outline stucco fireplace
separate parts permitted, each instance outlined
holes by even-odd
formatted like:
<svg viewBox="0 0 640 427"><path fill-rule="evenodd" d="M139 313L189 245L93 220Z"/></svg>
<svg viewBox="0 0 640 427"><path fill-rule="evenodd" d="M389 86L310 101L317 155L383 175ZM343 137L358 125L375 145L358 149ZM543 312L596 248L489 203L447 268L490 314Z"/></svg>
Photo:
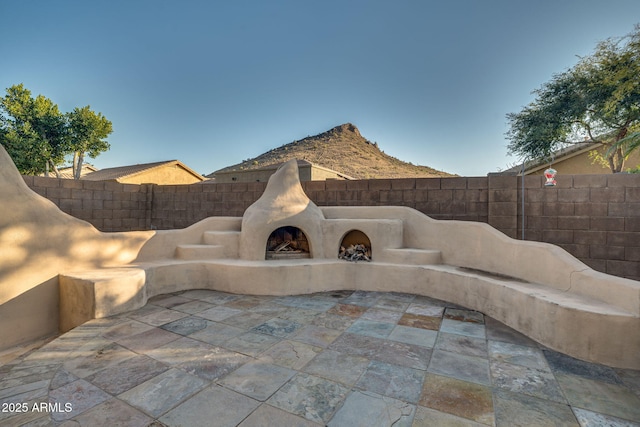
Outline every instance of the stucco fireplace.
<svg viewBox="0 0 640 427"><path fill-rule="evenodd" d="M284 259L302 259L311 257L310 245L304 232L299 228L291 226L286 226L278 228L272 232L267 240L265 260Z"/></svg>

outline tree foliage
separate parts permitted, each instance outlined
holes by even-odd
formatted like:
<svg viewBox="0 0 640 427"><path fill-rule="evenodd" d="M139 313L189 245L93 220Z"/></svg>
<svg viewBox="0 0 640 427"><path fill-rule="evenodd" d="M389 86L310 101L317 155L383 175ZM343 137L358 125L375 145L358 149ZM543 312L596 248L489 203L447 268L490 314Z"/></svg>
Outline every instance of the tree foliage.
<svg viewBox="0 0 640 427"><path fill-rule="evenodd" d="M604 160L613 172L623 171L624 163L630 152L638 147L638 132L640 128L640 26L636 26L633 33L618 39L608 39L599 43L592 55L580 58L577 64L565 72L554 75L552 79L533 92L536 96L534 101L516 113L506 115L510 126L507 136L510 142L508 146L510 153L531 158L549 158L552 152L567 145L585 142L597 143L607 148Z"/></svg>
<svg viewBox="0 0 640 427"><path fill-rule="evenodd" d="M21 84L7 89L7 95L0 100L0 106L4 114L0 115L1 138L0 142L7 150L21 172L27 174L41 173L49 167L56 171L56 167L63 162L66 148L66 130L65 117L51 100L41 95L32 99L30 91Z"/></svg>
<svg viewBox="0 0 640 427"><path fill-rule="evenodd" d="M73 171L75 179L79 178L84 155L88 154L92 158L109 149L109 145L105 138L112 132L112 124L102 114L91 111L89 106L78 108L67 114L60 113L58 106L49 99L41 95L33 98L30 91L20 84L7 89L6 96L0 99L0 142L5 148L21 173L35 175L51 170L59 176L58 167L62 165L69 156L73 156Z"/></svg>
<svg viewBox="0 0 640 427"><path fill-rule="evenodd" d="M108 120L100 113L96 113L90 109L90 105L80 108L75 108L72 112L68 113L69 143L69 147L73 152L73 169L74 179L79 179L81 173L85 152L89 157L94 158L102 152L107 151L110 147L106 139L112 131L112 123Z"/></svg>

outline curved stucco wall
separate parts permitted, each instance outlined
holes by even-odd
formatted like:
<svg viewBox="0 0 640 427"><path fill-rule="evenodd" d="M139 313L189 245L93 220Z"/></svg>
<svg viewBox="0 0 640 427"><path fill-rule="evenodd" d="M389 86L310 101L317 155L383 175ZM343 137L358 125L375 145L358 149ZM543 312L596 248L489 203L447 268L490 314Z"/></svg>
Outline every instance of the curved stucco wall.
<svg viewBox="0 0 640 427"><path fill-rule="evenodd" d="M413 209L405 207L383 207L374 209L363 207L321 207L326 218L397 218L403 220L404 227L403 238L403 246L413 248L436 249L442 252L442 264L466 267L517 278L527 281L594 298L615 305L638 315L640 314L640 283L626 279L594 271L560 247L546 243L514 240L486 224L462 221L443 221L435 220ZM616 290L612 292L614 285Z"/></svg>
<svg viewBox="0 0 640 427"><path fill-rule="evenodd" d="M455 221L436 221L412 209L401 207L316 207L305 197L293 169L285 168L281 184L266 191L263 201L242 218L209 218L186 229L159 232L101 233L88 224L62 213L56 206L29 190L4 151L0 149L0 246L0 317L4 333L0 339L0 349L55 332L58 326L58 281L62 289L62 309L69 317L65 327L72 327L89 318L114 314L143 305L149 296L186 289L203 288L258 294L302 293L333 289L354 289L411 292L448 300L486 313L553 348L587 360L638 369L639 335L630 336L640 327L640 283L595 272L558 247L548 244L513 240L485 224ZM275 226L299 224L314 246L315 259L275 263L263 260L265 239ZM336 249L341 239L350 229L361 229L371 240L375 256L374 262L366 265L338 264ZM208 251L215 245L221 246L223 256L191 261L178 256L180 252L202 249ZM459 266L523 280L495 279L457 268ZM437 253L434 262L412 262ZM217 243L208 242L209 233L217 234Z"/></svg>
<svg viewBox="0 0 640 427"><path fill-rule="evenodd" d="M171 263L141 266L147 275L146 297L197 288L252 295L290 295L337 290L359 290L389 292L403 292L437 298L477 310L510 326L550 348L581 359L622 368L640 369L640 360L637 356L640 349L640 334L635 333L640 327L640 318L606 304L575 298L565 292L525 283L487 276L445 265L407 265L372 262L353 263L336 260L247 261L246 260L220 260Z"/></svg>
<svg viewBox="0 0 640 427"><path fill-rule="evenodd" d="M0 336L0 350L45 336L56 333L58 329L58 273L68 271L73 271L112 265L126 264L136 258L140 247L155 233L151 232L117 233L101 233L88 223L63 213L53 203L34 192L27 186L4 148L0 146L0 313L2 332Z"/></svg>

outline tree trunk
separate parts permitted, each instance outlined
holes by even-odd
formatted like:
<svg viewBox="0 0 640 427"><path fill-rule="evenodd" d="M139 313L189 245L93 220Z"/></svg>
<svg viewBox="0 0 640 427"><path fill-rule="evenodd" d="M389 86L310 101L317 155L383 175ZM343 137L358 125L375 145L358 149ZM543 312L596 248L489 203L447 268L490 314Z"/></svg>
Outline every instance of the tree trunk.
<svg viewBox="0 0 640 427"><path fill-rule="evenodd" d="M620 147L616 150L616 154L615 152L617 162L616 169L615 173L618 173L622 171L624 166L625 160L621 147Z"/></svg>
<svg viewBox="0 0 640 427"><path fill-rule="evenodd" d="M80 152L76 152L75 154L74 152L74 178L75 180L79 180L81 176L82 167L83 163L84 153ZM77 157L77 163L76 160L76 155Z"/></svg>
<svg viewBox="0 0 640 427"><path fill-rule="evenodd" d="M610 158L612 161L612 172L617 173L621 172L624 166L625 161L625 157L623 153L622 147L618 146L614 153L613 152ZM615 144L626 136L628 132L628 127L631 122L627 122L623 128L621 128L616 137Z"/></svg>
<svg viewBox="0 0 640 427"><path fill-rule="evenodd" d="M620 173L623 169L625 162L625 158L622 147L618 146L608 157L607 159L612 173ZM627 132L621 133L623 137ZM610 147L610 145L605 145L605 147Z"/></svg>
<svg viewBox="0 0 640 427"><path fill-rule="evenodd" d="M612 173L615 173L615 165L614 160L614 156L613 154L609 156L607 160L608 160L609 166Z"/></svg>
<svg viewBox="0 0 640 427"><path fill-rule="evenodd" d="M61 175L55 164L50 160L47 161L47 162L51 167L55 174L58 179L62 178L61 177Z"/></svg>
<svg viewBox="0 0 640 427"><path fill-rule="evenodd" d="M74 152L73 156L72 169L72 175L75 180L76 178L78 159L78 152Z"/></svg>

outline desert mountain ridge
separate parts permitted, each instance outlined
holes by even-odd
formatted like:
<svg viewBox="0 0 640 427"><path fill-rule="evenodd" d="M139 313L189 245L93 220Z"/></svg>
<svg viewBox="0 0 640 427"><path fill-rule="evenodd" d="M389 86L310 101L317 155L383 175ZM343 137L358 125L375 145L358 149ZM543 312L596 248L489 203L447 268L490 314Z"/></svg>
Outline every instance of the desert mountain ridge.
<svg viewBox="0 0 640 427"><path fill-rule="evenodd" d="M292 159L304 160L326 168L334 170L355 179L413 178L418 177L449 177L454 175L425 166L415 165L408 163L386 154L374 143L363 137L357 127L350 123L345 123L320 134L303 138L270 150L256 157L211 173L206 177L213 178L217 172L258 169L282 163Z"/></svg>

